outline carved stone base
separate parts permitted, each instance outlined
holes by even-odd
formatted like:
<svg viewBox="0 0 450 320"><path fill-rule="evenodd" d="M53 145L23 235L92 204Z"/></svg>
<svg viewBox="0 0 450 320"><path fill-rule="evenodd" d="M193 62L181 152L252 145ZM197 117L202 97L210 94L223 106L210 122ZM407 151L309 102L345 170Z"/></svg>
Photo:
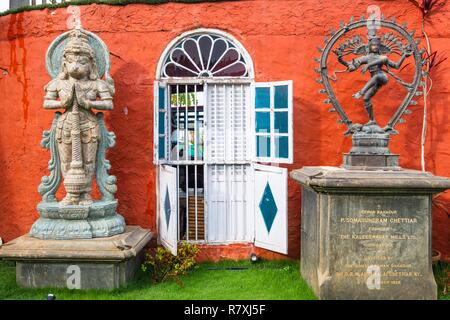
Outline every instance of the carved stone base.
<svg viewBox="0 0 450 320"><path fill-rule="evenodd" d="M30 231L30 236L41 239L55 239L59 240L80 239L86 239L113 236L124 232L125 228L125 222L123 217L116 212L118 203L116 199L111 201L96 201L89 205L62 205L58 202L44 203L39 203L37 207L41 217L34 223Z"/></svg>
<svg viewBox="0 0 450 320"><path fill-rule="evenodd" d="M0 258L16 262L16 281L20 286L31 288L55 287L77 289L115 289L125 285L132 280L139 268L144 254L144 248L152 238L152 232L135 226L127 226L124 233L112 237L95 239L55 240L43 240L24 235L7 243L0 247Z"/></svg>
<svg viewBox="0 0 450 320"><path fill-rule="evenodd" d="M437 290L431 263L431 221L432 195L450 188L450 179L415 170L381 171L370 171L350 170L334 167L305 167L291 172L291 177L302 185L301 238L301 274L320 299L437 299Z"/></svg>
<svg viewBox="0 0 450 320"><path fill-rule="evenodd" d="M376 125L366 127L368 128L373 127L371 132L359 132L354 134L352 138L352 148L349 153L343 155L343 167L352 170L400 170L399 163L399 155L393 154L390 151L388 145L389 145L390 135L386 133L380 133L376 131L381 131L383 130Z"/></svg>
<svg viewBox="0 0 450 320"><path fill-rule="evenodd" d="M343 167L347 169L356 170L400 170L399 161L399 155L394 154L378 155L354 154L344 154L343 159Z"/></svg>

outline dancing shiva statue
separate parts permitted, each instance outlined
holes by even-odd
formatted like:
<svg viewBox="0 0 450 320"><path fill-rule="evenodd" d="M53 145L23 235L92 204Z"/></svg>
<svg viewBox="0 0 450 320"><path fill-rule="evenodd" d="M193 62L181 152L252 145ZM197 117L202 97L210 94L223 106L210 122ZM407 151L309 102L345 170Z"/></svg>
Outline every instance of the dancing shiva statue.
<svg viewBox="0 0 450 320"><path fill-rule="evenodd" d="M359 99L363 97L365 108L368 114L369 120L368 125L376 125L376 122L374 118L373 108L371 100L381 87L387 84L388 80L387 74L391 72L386 68L400 69L404 61L407 57L411 56L413 52L408 47L405 47L399 60L395 62L389 59L389 57L383 54L395 52L391 44L398 45L398 43L390 42L382 43L376 32L368 32L368 45L363 44L359 46L355 52L357 55L363 53L363 56L354 59L350 62L345 61L343 57L345 53L343 52L342 48L334 51L338 58L338 61L346 67L349 72L352 72L358 69L361 65L365 65L362 69L362 73L370 72L371 78L364 87L353 95L354 98ZM410 86L396 77L405 87L409 88ZM358 42L361 42L361 38L358 36Z"/></svg>
<svg viewBox="0 0 450 320"><path fill-rule="evenodd" d="M408 31L405 24L397 24L394 17L388 20L383 16L371 15L367 20L363 17L356 22L352 17L349 23L341 22L338 30L331 29L331 36L325 38L325 48L317 48L321 54L320 58L314 58L319 64L319 68L315 70L320 74L320 78L316 81L325 87L318 92L329 96L324 102L333 106L328 111L337 113L339 117L339 122L345 124L347 128L345 135L352 135L352 149L344 155L343 167L348 169L363 170L399 170L399 156L390 152L388 144L392 134L398 134L394 127L399 123L404 122L402 116L412 112L407 108L418 103L412 99L422 94L417 88L423 84L424 51L418 48L419 41L414 38L414 31ZM352 73L359 69L364 74L369 70L370 78L362 88L351 93L354 99L362 99L368 116L368 122L363 124L353 123L337 98L331 83L337 81L336 72ZM405 96L386 125L380 126L375 119L372 100L382 87L387 84L390 76L405 89ZM409 69L414 68L413 78L411 82L405 81L397 74L408 59ZM346 70L330 72L330 65L336 65L334 60L330 63L332 57L337 58L337 63L345 66ZM364 40L362 30L366 31L366 40Z"/></svg>

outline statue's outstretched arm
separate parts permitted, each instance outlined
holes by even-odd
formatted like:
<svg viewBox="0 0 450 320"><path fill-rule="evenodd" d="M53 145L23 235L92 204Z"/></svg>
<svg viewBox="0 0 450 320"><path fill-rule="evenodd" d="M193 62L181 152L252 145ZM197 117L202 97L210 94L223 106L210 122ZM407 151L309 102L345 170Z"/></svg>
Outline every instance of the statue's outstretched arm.
<svg viewBox="0 0 450 320"><path fill-rule="evenodd" d="M342 64L347 67L348 71L352 72L353 71L357 70L361 65L367 63L367 59L365 56L363 57L358 58L354 59L350 62L345 61L342 56L339 56L338 54L338 61Z"/></svg>
<svg viewBox="0 0 450 320"><path fill-rule="evenodd" d="M394 62L390 60L388 60L387 65L392 68L397 69L399 69L406 58L407 57L408 57L413 53L406 51L408 52L404 52L400 59L396 62Z"/></svg>
<svg viewBox="0 0 450 320"><path fill-rule="evenodd" d="M350 68L349 67L351 63L344 60L343 56L342 55L337 53L338 52L335 52L338 58L338 62L345 66L346 68Z"/></svg>

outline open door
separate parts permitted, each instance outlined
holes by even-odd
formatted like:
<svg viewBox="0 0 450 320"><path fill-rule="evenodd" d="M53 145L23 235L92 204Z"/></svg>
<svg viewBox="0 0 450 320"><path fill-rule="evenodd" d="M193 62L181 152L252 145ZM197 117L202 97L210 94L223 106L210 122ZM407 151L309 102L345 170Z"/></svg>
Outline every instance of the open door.
<svg viewBox="0 0 450 320"><path fill-rule="evenodd" d="M288 254L288 230L287 207L287 169L278 167L254 164L254 185L255 195L254 199L255 217L255 246L284 254Z"/></svg>
<svg viewBox="0 0 450 320"><path fill-rule="evenodd" d="M159 165L159 176L160 191L159 198L159 209L158 220L159 242L165 247L172 252L173 255L177 255L178 229L178 215L177 192L177 169L174 167L166 165Z"/></svg>

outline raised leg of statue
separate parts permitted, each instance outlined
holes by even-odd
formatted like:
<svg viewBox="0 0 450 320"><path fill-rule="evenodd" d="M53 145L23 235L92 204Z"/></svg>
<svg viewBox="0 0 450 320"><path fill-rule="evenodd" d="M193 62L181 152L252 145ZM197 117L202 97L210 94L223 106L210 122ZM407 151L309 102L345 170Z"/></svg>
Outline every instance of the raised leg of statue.
<svg viewBox="0 0 450 320"><path fill-rule="evenodd" d="M358 99L363 96L370 90L377 85L377 79L376 77L372 77L365 85L361 90L354 94L353 95L354 98Z"/></svg>

